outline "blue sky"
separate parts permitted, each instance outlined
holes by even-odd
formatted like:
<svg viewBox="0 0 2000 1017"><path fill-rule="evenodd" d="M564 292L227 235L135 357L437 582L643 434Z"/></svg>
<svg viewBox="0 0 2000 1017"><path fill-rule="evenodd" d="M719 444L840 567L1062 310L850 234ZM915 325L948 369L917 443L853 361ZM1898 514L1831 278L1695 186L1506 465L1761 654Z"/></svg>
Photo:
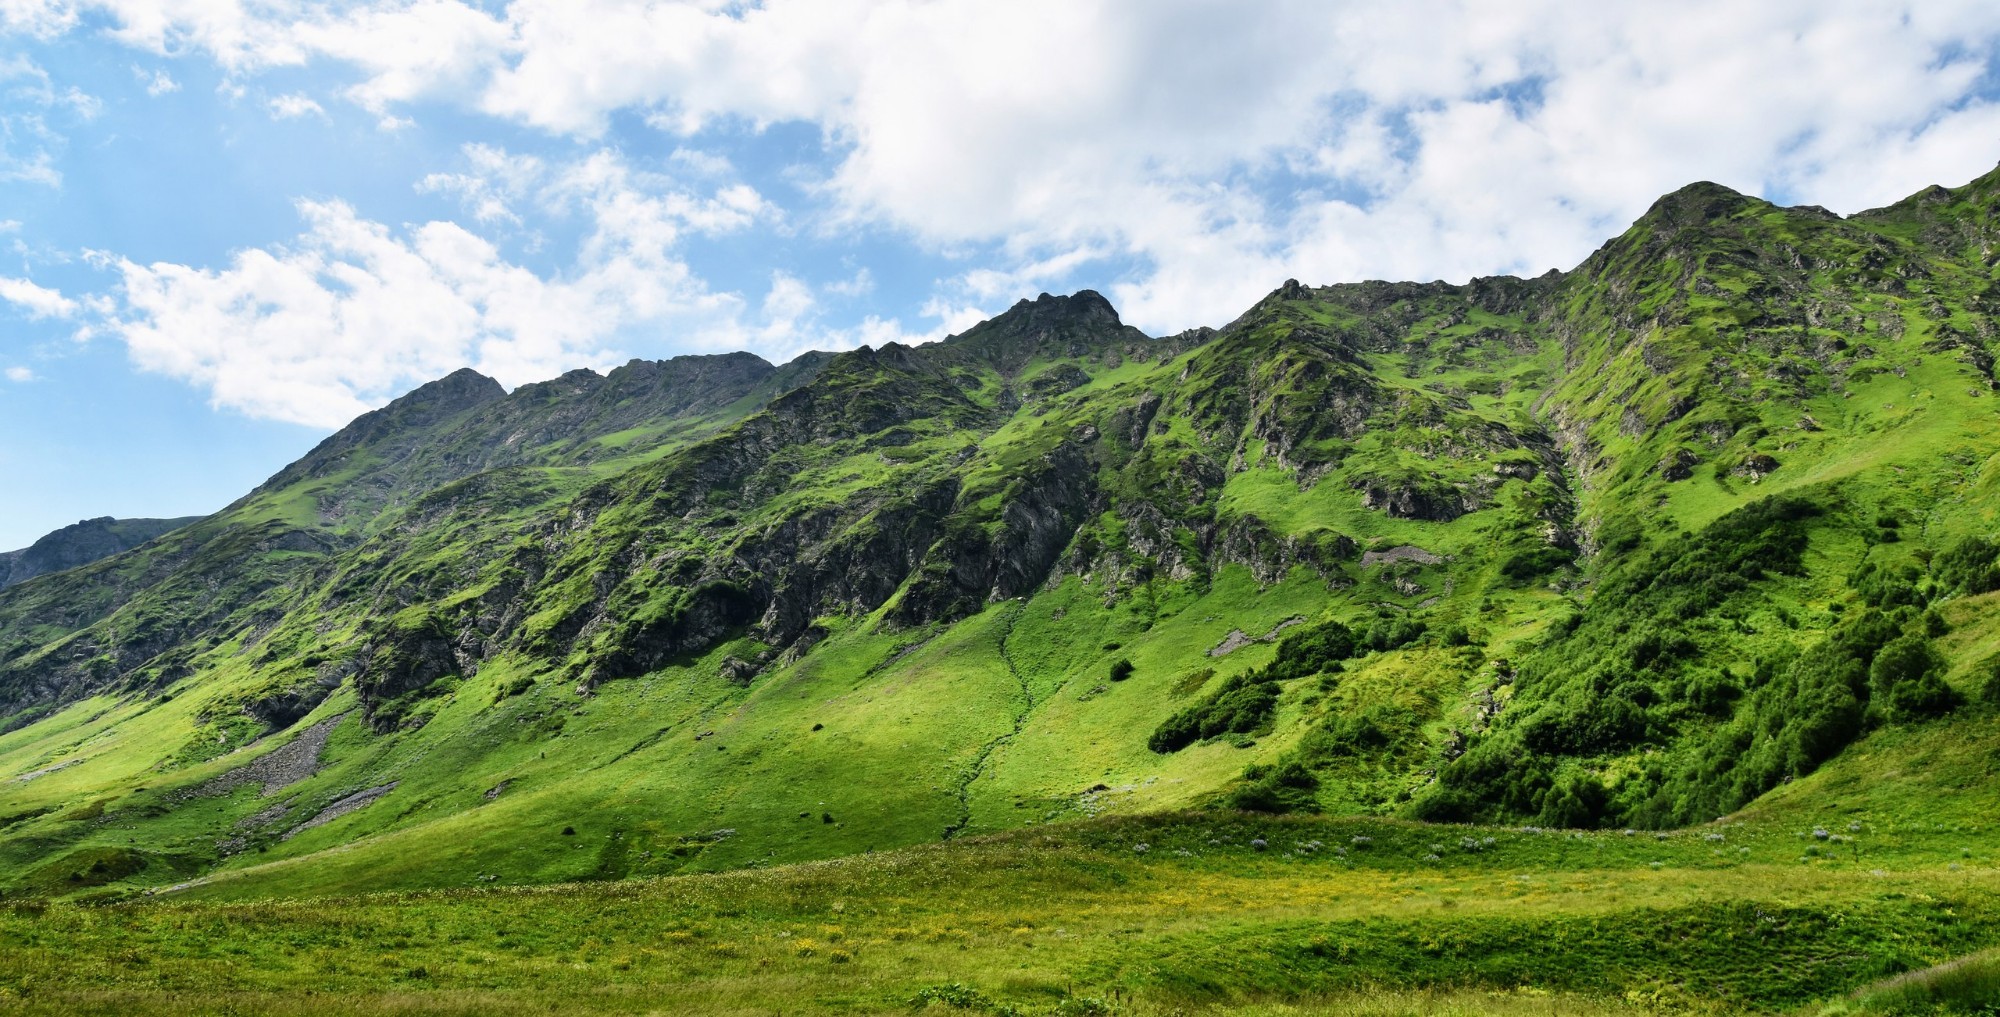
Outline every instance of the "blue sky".
<svg viewBox="0 0 2000 1017"><path fill-rule="evenodd" d="M1999 10L1986 3L1833 0L1605 5L1557 0L1496 4L1419 0L1390 5L1166 0L771 0L761 3L534 0L478 4L447 0L0 0L0 476L0 550L82 517L207 513L240 495L352 416L430 378L470 365L514 386L581 366L743 348L779 361L806 349L934 340L1037 292L1096 287L1153 334L1224 322L1288 276L1319 283L1366 278L1448 278L1571 267L1668 189L1699 179L1851 213L1936 183L1959 184L2000 161Z"/></svg>

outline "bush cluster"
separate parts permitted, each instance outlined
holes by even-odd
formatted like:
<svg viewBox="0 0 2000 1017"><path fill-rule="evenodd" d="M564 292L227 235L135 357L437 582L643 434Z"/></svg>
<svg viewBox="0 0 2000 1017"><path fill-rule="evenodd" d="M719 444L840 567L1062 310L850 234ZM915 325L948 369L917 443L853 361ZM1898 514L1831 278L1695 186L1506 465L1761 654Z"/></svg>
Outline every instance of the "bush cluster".
<svg viewBox="0 0 2000 1017"><path fill-rule="evenodd" d="M1545 827L1664 826L1705 821L1733 810L1786 780L1811 772L1872 725L1918 721L1953 709L1958 699L1943 679L1945 662L1931 643L1946 627L1924 604L1939 591L1972 591L1991 580L1994 548L1969 541L1938 557L1929 582L1915 569L1862 568L1848 580L1864 606L1804 652L1786 649L1760 657L1745 675L1705 657L1703 633L1731 598L1768 574L1797 571L1806 542L1806 524L1819 510L1804 500L1781 497L1754 503L1606 578L1589 607L1558 628L1520 667L1512 707L1460 757L1442 768L1437 782L1414 806L1421 818L1458 820L1524 816ZM1608 789L1590 763L1641 748L1653 749L1640 770Z"/></svg>
<svg viewBox="0 0 2000 1017"><path fill-rule="evenodd" d="M1264 729L1274 720L1281 682L1336 670L1344 660L1369 652L1401 648L1422 639L1427 625L1419 618L1401 615L1393 617L1378 617L1358 631L1336 620L1297 628L1280 640L1274 660L1261 668L1229 677L1210 696L1164 720L1148 741L1150 749L1161 754L1175 752L1198 741L1230 734L1247 734Z"/></svg>

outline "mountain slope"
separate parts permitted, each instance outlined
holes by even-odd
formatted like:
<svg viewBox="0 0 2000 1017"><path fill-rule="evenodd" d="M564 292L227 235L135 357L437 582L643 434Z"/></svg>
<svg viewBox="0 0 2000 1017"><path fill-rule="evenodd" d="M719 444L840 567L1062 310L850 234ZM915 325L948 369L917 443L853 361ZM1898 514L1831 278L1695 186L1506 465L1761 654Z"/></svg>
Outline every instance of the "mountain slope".
<svg viewBox="0 0 2000 1017"><path fill-rule="evenodd" d="M1039 297L944 342L817 355L779 369L742 354L573 375L511 393L462 371L363 418L232 507L152 546L0 593L0 863L26 873L119 849L117 874L82 884L152 885L241 868L233 886L284 892L628 876L822 857L1112 812L1213 805L1593 826L1669 827L1714 819L1877 739L1985 721L1990 617L1977 595L2000 586L1989 471L2000 437L1993 401L1989 177L1848 219L1696 184L1670 195L1573 271L1538 278L1281 287L1228 325L1156 340L1126 326L1098 293Z"/></svg>
<svg viewBox="0 0 2000 1017"><path fill-rule="evenodd" d="M163 534L195 521L198 517L163 519L120 519L102 517L78 522L45 535L26 548L0 553L0 589L40 576L85 565L138 546Z"/></svg>

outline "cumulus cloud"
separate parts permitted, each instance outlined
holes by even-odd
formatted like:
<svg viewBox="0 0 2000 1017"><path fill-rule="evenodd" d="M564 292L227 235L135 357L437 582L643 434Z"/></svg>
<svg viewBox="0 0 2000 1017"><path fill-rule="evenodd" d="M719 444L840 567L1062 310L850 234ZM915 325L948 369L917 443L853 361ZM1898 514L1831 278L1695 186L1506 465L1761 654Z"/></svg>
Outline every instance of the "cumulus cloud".
<svg viewBox="0 0 2000 1017"><path fill-rule="evenodd" d="M299 208L308 228L290 247L241 251L221 270L112 260L121 278L120 313L111 326L138 365L207 387L214 403L256 416L334 427L406 387L470 363L500 362L516 384L524 361L547 368L589 358L584 345L592 318L602 313L581 296L554 291L531 273L506 263L489 243L450 223L433 222L402 232L360 218L345 204L305 202Z"/></svg>
<svg viewBox="0 0 2000 1017"><path fill-rule="evenodd" d="M13 305L33 319L72 317L78 310L77 302L65 296L58 290L41 286L27 279L7 277L0 277L0 300Z"/></svg>
<svg viewBox="0 0 2000 1017"><path fill-rule="evenodd" d="M2000 35L2000 7L1975 1L1797 0L1606 5L1577 0L1532 0L1504 5L1428 0L1385 6L1278 0L1249 9L1202 0L892 0L774 0L746 5L697 0L514 0L500 9L453 0L388 0L326 6L291 0L217 4L203 0L0 0L0 23L47 34L75 23L77 11L98 10L126 43L160 53L203 52L232 74L330 60L354 71L347 97L392 122L397 104L437 98L554 134L596 138L622 110L712 150L717 125L805 122L824 132L831 158L818 183L830 222L888 223L929 245L993 244L998 255L944 285L951 299L982 303L1050 281L1108 273L1131 318L1160 331L1225 318L1286 274L1322 282L1375 275L1433 277L1570 265L1664 191L1698 178L1852 211L1983 171L2000 151L2000 113L1976 93ZM487 222L509 214L488 195L466 195Z"/></svg>
<svg viewBox="0 0 2000 1017"><path fill-rule="evenodd" d="M43 38L53 37L73 28L77 21L77 14L73 5L65 0L0 0L0 30Z"/></svg>
<svg viewBox="0 0 2000 1017"><path fill-rule="evenodd" d="M546 167L542 159L529 155L514 155L496 146L475 143L464 146L463 152L467 165L463 171L431 173L417 183L418 191L454 196L477 221L518 223L522 220L511 205L531 191L545 177Z"/></svg>
<svg viewBox="0 0 2000 1017"><path fill-rule="evenodd" d="M16 383L25 383L35 380L36 376L32 370L24 366L10 366L4 370L4 376L8 381Z"/></svg>
<svg viewBox="0 0 2000 1017"><path fill-rule="evenodd" d="M154 70L150 71L135 64L131 69L133 74L144 87L148 95L154 97L179 91L181 85L165 70Z"/></svg>
<svg viewBox="0 0 2000 1017"><path fill-rule="evenodd" d="M20 182L59 188L63 177L56 164L59 153L66 147L67 139L60 128L63 120L88 121L101 112L101 101L75 87L58 87L45 69L24 56L0 58L0 118L0 182ZM0 0L0 28L15 24L4 1Z"/></svg>
<svg viewBox="0 0 2000 1017"><path fill-rule="evenodd" d="M687 190L606 150L556 165L518 157L497 148L468 147L463 172L425 182L432 190L457 196L488 221L507 217L514 202L576 219L585 226L572 263L556 273L539 273L509 260L492 241L450 221L397 228L369 220L341 201L300 201L304 230L288 245L244 249L219 269L168 263L141 264L111 254L98 257L118 278L116 300L98 313L97 333L116 336L141 368L180 378L208 389L214 404L250 415L333 427L415 384L468 364L512 386L583 365L610 365L635 329L675 329L697 347L789 350L814 311L815 297L803 283L780 276L760 304L711 290L691 271L676 248L687 235L739 231L771 213L757 191L733 182L706 193ZM57 309L54 291L12 290L0 279L0 297Z"/></svg>
<svg viewBox="0 0 2000 1017"><path fill-rule="evenodd" d="M266 104L272 118L281 120L302 118L310 116L326 119L325 110L317 101L303 94L293 93L272 97Z"/></svg>
<svg viewBox="0 0 2000 1017"><path fill-rule="evenodd" d="M1579 0L1414 0L1390 6L1278 0L1248 8L1206 0L790 0L516 0L502 5L443 0L0 0L0 29L48 37L90 22L144 53L212 60L233 90L269 71L318 63L346 69L345 85L314 88L370 111L383 131L406 129L413 103L447 104L582 145L576 158L467 145L457 165L417 180L418 190L456 202L467 224L382 225L335 200L301 203L306 228L290 243L245 249L217 269L112 258L120 303L106 315L0 281L0 299L121 337L141 364L206 386L220 406L314 424L332 425L412 384L468 362L511 383L610 359L633 330L670 331L685 348L750 348L779 359L807 348L928 339L962 330L1020 295L1087 284L1108 290L1130 321L1159 333L1227 320L1282 279L1446 278L1569 267L1666 191L1696 179L1850 212L1983 172L2000 154L2000 107L1991 100L2000 6L1972 0L1769 0L1606 5ZM821 238L854 226L908 240L957 264L914 315L834 322L875 285L865 268L826 283L772 271L759 294L716 293L686 259L687 238L805 225ZM0 66L17 111L0 115L0 178L57 184L55 115L90 116L94 101L20 62ZM780 122L811 125L824 146L789 174L810 206L784 210L738 179L735 162L760 158L743 139ZM575 251L537 272L509 260L488 236L533 236L545 218L580 223ZM643 168L595 139L644 124L669 136L665 170ZM291 93L268 101L273 117L325 116L318 99Z"/></svg>

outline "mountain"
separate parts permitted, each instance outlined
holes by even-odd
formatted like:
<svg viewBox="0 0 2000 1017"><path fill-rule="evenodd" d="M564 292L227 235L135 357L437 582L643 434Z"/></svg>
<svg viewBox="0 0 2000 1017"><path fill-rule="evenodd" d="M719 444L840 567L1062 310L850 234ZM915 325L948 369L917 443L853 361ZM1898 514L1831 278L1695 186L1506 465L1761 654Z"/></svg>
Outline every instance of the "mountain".
<svg viewBox="0 0 2000 1017"><path fill-rule="evenodd" d="M24 549L0 553L0 588L11 586L39 576L85 565L141 545L165 533L195 521L198 517L163 519L120 519L101 517L82 521L46 534Z"/></svg>
<svg viewBox="0 0 2000 1017"><path fill-rule="evenodd" d="M1041 295L940 343L813 354L779 367L745 354L633 364L515 389L460 371L362 417L227 509L137 548L0 594L0 867L14 892L115 892L200 879L213 892L248 896L662 874L818 859L1099 815L1215 807L1581 828L1671 829L1763 807L1830 763L1887 752L1905 782L1927 779L1913 744L1982 737L1998 691L2000 544L1994 543L1996 174L1852 217L1776 205L1705 182L1673 192L1570 272L1450 283L1283 284L1224 327L1150 338L1098 294Z"/></svg>

